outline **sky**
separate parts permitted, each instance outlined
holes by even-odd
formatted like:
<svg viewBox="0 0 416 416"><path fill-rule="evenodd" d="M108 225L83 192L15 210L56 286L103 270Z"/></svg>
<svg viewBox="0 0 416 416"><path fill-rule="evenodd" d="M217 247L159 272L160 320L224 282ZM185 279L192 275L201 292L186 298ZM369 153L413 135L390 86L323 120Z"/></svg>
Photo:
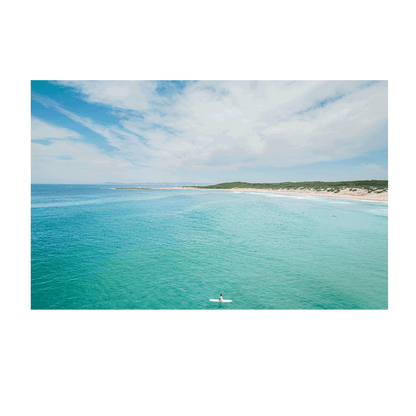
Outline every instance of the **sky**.
<svg viewBox="0 0 416 416"><path fill-rule="evenodd" d="M31 81L31 165L32 183L69 184L90 184L110 182L129 183L163 182L214 183L241 181L248 182L323 181L387 179L388 158L387 109L388 81Z"/></svg>

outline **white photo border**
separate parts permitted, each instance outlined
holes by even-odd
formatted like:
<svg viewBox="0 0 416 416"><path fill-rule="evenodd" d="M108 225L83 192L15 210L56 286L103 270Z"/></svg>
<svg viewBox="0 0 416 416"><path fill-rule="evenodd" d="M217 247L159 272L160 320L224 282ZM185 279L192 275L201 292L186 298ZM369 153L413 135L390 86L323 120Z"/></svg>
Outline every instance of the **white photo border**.
<svg viewBox="0 0 416 416"><path fill-rule="evenodd" d="M377 66L373 65L280 66L246 65L238 66L186 65L100 66L16 65L14 69L14 309L14 325L19 326L402 326L404 322L404 210L404 152L404 67L400 65ZM389 187L388 242L388 309L384 310L31 310L31 105L31 80L237 80L327 80L379 80L388 81L388 173Z"/></svg>

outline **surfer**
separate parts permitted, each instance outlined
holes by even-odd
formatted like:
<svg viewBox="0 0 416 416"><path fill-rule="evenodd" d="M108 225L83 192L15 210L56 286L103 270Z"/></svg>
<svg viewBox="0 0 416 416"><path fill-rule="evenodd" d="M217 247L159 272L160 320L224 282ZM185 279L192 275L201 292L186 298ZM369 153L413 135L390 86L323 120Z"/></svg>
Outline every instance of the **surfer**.
<svg viewBox="0 0 416 416"><path fill-rule="evenodd" d="M222 302L223 301L223 297L221 293L219 297L219 302Z"/></svg>

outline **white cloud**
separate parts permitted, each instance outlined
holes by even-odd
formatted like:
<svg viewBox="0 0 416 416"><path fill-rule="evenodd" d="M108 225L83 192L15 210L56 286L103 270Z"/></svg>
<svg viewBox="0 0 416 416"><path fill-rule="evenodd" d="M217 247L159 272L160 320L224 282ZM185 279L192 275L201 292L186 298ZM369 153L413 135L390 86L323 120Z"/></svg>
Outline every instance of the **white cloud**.
<svg viewBox="0 0 416 416"><path fill-rule="evenodd" d="M158 151L160 164L188 170L213 170L228 169L232 165L236 168L243 166L270 166L281 167L357 156L367 151L375 149L386 141L386 134L380 136L387 119L387 89L385 83L375 84L364 89L360 83L329 83L321 82L299 83L286 83L260 82L255 86L248 82L194 83L167 111L167 115L158 120L162 128L155 130L140 129L141 122L133 117L123 122L124 127L148 140L149 146ZM335 97L342 97L323 106L318 106L321 102ZM174 135L163 131L162 127L174 130Z"/></svg>
<svg viewBox="0 0 416 416"><path fill-rule="evenodd" d="M112 156L106 154L95 145L81 141L82 137L77 132L50 124L32 116L32 140L36 140L32 143L32 183L91 183L117 180L124 181L133 181L140 176L136 166L119 152ZM64 111L53 102L53 107L59 110L75 121L108 138L109 142L117 140L116 136L107 129L95 123L90 119L77 116L70 112ZM36 143L37 140L47 140L48 144ZM131 136L127 131L124 135Z"/></svg>
<svg viewBox="0 0 416 416"><path fill-rule="evenodd" d="M56 109L76 121L105 137L108 143L116 149L116 156L137 166L138 171L155 174L165 180L174 172L216 172L237 170L242 167L286 167L354 157L387 144L387 83L313 81L309 82L198 82L189 84L181 93L165 98L157 95L155 82L128 82L84 81L86 82L64 82L81 92L85 101L110 106L120 117L120 126L104 127L86 117L82 117L55 105Z"/></svg>
<svg viewBox="0 0 416 416"><path fill-rule="evenodd" d="M80 92L88 102L102 104L121 109L139 111L145 110L149 108L149 102L152 98L156 87L156 82L125 81L62 81L60 84L72 87Z"/></svg>
<svg viewBox="0 0 416 416"><path fill-rule="evenodd" d="M32 140L37 140L60 139L80 139L81 137L78 133L71 130L53 125L45 122L35 117L32 117L31 122L31 136Z"/></svg>
<svg viewBox="0 0 416 416"><path fill-rule="evenodd" d="M122 181L129 180L137 174L136 169L131 163L123 159L109 156L99 150L96 146L81 142L75 141L53 140L50 145L44 145L36 142L32 142L32 183L92 183L118 180Z"/></svg>
<svg viewBox="0 0 416 416"><path fill-rule="evenodd" d="M80 124L105 138L108 145L112 146L119 154L124 156L127 160L133 159L134 161L139 162L138 155L145 155L147 149L137 136L127 131L114 126L107 127L95 122L90 117L83 117L65 109L52 100L35 95L31 98L48 108L52 108L57 111L63 114L72 120ZM35 119L44 125L48 123ZM81 137L77 133L73 132L77 137Z"/></svg>

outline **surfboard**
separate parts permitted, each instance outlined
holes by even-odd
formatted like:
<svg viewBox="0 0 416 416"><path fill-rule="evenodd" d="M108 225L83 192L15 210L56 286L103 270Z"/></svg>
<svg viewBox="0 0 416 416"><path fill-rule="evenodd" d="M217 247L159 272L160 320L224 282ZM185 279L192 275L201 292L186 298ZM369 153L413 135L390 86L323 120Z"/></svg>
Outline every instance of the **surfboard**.
<svg viewBox="0 0 416 416"><path fill-rule="evenodd" d="M220 302L219 299L209 299L210 301L215 302ZM222 302L232 302L232 300L222 300Z"/></svg>

